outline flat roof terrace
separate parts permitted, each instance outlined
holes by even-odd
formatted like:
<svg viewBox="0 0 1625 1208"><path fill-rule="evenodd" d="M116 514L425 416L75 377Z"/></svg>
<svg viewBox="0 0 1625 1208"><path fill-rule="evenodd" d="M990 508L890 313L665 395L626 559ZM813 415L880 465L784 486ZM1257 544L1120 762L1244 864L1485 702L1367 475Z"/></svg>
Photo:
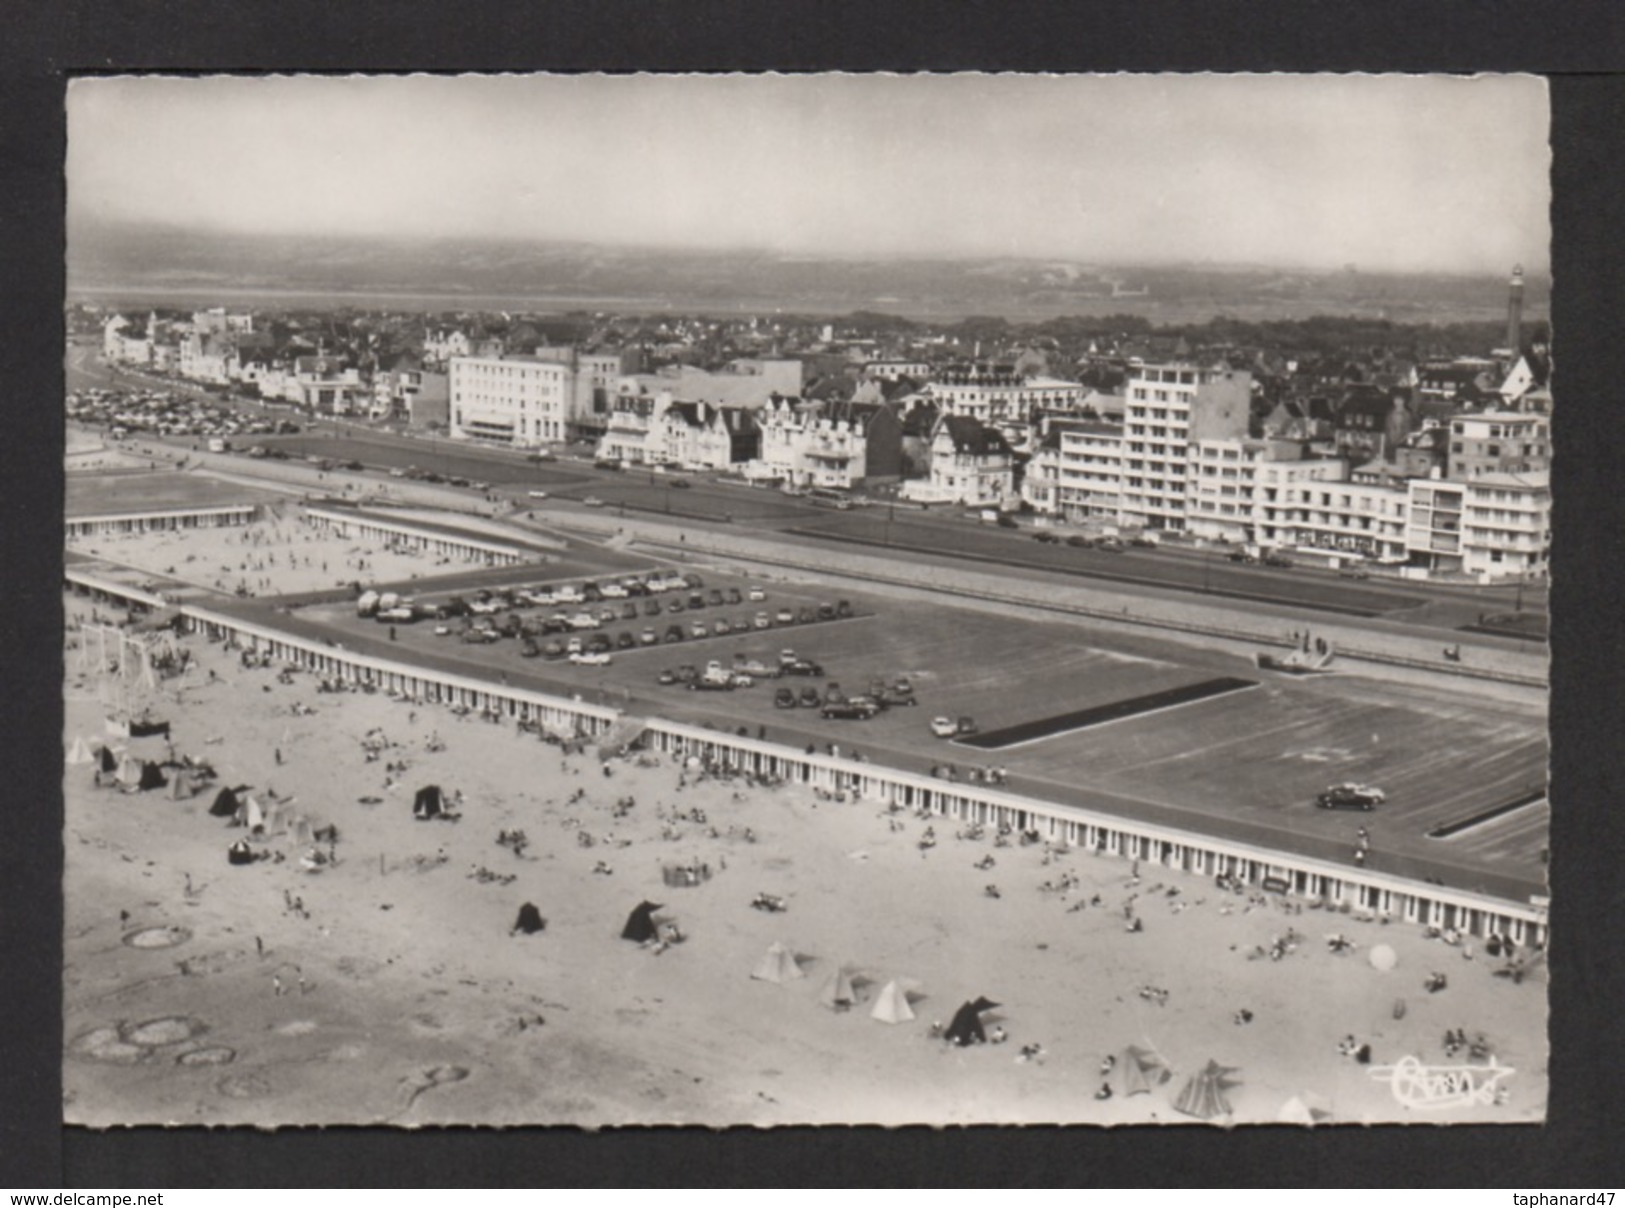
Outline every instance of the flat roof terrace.
<svg viewBox="0 0 1625 1208"><path fill-rule="evenodd" d="M65 511L66 519L94 516L154 515L227 507L255 506L288 501L288 495L197 475L167 471L145 471L133 470L70 474L66 478Z"/></svg>

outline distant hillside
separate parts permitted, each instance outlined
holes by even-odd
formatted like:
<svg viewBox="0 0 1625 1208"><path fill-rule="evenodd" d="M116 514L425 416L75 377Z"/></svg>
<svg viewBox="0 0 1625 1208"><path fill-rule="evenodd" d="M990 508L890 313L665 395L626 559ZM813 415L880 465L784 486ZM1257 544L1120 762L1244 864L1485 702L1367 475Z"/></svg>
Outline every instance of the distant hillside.
<svg viewBox="0 0 1625 1208"><path fill-rule="evenodd" d="M477 307L491 299L528 301L536 308L709 311L778 310L808 314L843 314L862 309L933 319L979 314L1032 320L1070 314L1138 313L1162 323L1200 321L1219 313L1247 319L1291 318L1320 313L1356 313L1407 321L1439 322L1494 319L1505 306L1505 278L1282 271L1258 267L1139 267L1058 261L996 260L863 259L736 251L693 251L462 239L411 241L341 237L239 236L163 227L76 227L69 232L68 291L76 298L155 295L175 300L242 299L257 294L370 298L407 308ZM1531 317L1547 313L1546 282L1531 280L1525 307Z"/></svg>

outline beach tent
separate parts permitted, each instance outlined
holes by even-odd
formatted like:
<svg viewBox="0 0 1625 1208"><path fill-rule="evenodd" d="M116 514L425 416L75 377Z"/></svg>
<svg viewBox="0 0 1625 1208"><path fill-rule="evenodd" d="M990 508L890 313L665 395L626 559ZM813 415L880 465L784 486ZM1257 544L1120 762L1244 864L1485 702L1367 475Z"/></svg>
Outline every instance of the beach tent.
<svg viewBox="0 0 1625 1208"><path fill-rule="evenodd" d="M442 792L438 785L428 785L418 790L415 796L413 807L413 815L416 820L429 820L439 816L444 812L444 804Z"/></svg>
<svg viewBox="0 0 1625 1208"><path fill-rule="evenodd" d="M645 943L658 938L658 929L654 919L654 912L662 908L660 904L650 902L645 900L632 910L624 926L620 938L638 943Z"/></svg>
<svg viewBox="0 0 1625 1208"><path fill-rule="evenodd" d="M751 978L775 983L782 983L805 976L791 953L781 943L774 941L752 971Z"/></svg>
<svg viewBox="0 0 1625 1208"><path fill-rule="evenodd" d="M1232 1114L1232 1108L1225 1094L1237 1084L1228 1078L1235 1070L1231 1067L1224 1067L1211 1059L1203 1069L1191 1077L1174 1102L1174 1109L1205 1121Z"/></svg>
<svg viewBox="0 0 1625 1208"><path fill-rule="evenodd" d="M137 787L139 791L146 791L164 786L167 782L159 765L155 762L145 761L142 765Z"/></svg>
<svg viewBox="0 0 1625 1208"><path fill-rule="evenodd" d="M254 862L254 854L246 840L239 839L228 848L228 863L234 865L246 865Z"/></svg>
<svg viewBox="0 0 1625 1208"><path fill-rule="evenodd" d="M981 1013L1000 1005L984 997L980 997L975 1000L966 1002L959 1008L944 1035L944 1039L957 1045L964 1046L974 1043L986 1043L987 1037L980 1017Z"/></svg>
<svg viewBox="0 0 1625 1208"><path fill-rule="evenodd" d="M110 746L102 745L98 755L100 772L111 774L118 772L119 767L118 757Z"/></svg>
<svg viewBox="0 0 1625 1208"><path fill-rule="evenodd" d="M546 923L536 906L529 902L525 902L520 908L515 922L509 934L520 932L528 935L537 933L545 929Z"/></svg>
<svg viewBox="0 0 1625 1208"><path fill-rule="evenodd" d="M1127 1046L1124 1055L1123 1082L1125 1095L1148 1093L1155 1086L1159 1086L1169 1081L1172 1075L1167 1065L1155 1051L1135 1045Z"/></svg>
<svg viewBox="0 0 1625 1208"><path fill-rule="evenodd" d="M127 791L136 791L140 788L142 781L144 764L127 753L118 764L117 779L121 787Z"/></svg>
<svg viewBox="0 0 1625 1208"><path fill-rule="evenodd" d="M166 721L143 720L128 723L128 733L130 737L135 738L161 736L167 737L170 733L170 723Z"/></svg>
<svg viewBox="0 0 1625 1208"><path fill-rule="evenodd" d="M1332 1117L1331 1110L1320 1096L1304 1093L1290 1098L1284 1103L1276 1117L1278 1123L1299 1125L1309 1127L1329 1121Z"/></svg>
<svg viewBox="0 0 1625 1208"><path fill-rule="evenodd" d="M1376 944L1368 950L1368 961L1373 968L1384 972L1392 970L1397 965L1397 954L1391 946L1386 944Z"/></svg>
<svg viewBox="0 0 1625 1208"><path fill-rule="evenodd" d="M127 720L107 716L104 720L104 731L109 737L120 738L128 738L130 734L130 727Z"/></svg>
<svg viewBox="0 0 1625 1208"><path fill-rule="evenodd" d="M888 1023L899 1023L913 1020L915 1016L905 993L894 979L888 982L879 993L871 1013L872 1018Z"/></svg>
<svg viewBox="0 0 1625 1208"><path fill-rule="evenodd" d="M89 745L82 736L75 738L66 756L66 764L71 765L80 765L94 762L96 757Z"/></svg>
<svg viewBox="0 0 1625 1208"><path fill-rule="evenodd" d="M170 784L170 798L176 800L188 799L197 793L197 783L195 779L195 773L177 768L171 775Z"/></svg>
<svg viewBox="0 0 1625 1208"><path fill-rule="evenodd" d="M641 740L647 729L647 718L623 715L596 741L600 758L605 760L625 753Z"/></svg>
<svg viewBox="0 0 1625 1208"><path fill-rule="evenodd" d="M221 787L209 809L210 816L220 817L235 818L240 807L240 802L237 794L231 787Z"/></svg>
<svg viewBox="0 0 1625 1208"><path fill-rule="evenodd" d="M837 1010L849 1007L856 1001L856 996L850 979L843 968L837 968L826 981L820 991L819 1000L822 1004Z"/></svg>
<svg viewBox="0 0 1625 1208"><path fill-rule="evenodd" d="M247 795L243 800L240 818L244 825L252 832L259 832L265 830L266 822L264 812L257 798L252 795Z"/></svg>

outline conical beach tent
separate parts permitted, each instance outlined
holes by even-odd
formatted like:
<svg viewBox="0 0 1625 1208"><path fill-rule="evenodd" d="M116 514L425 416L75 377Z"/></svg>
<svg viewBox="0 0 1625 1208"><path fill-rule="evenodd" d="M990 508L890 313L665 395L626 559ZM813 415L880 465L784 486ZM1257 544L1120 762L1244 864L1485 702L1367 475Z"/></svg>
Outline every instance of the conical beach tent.
<svg viewBox="0 0 1625 1208"><path fill-rule="evenodd" d="M235 818L240 807L240 802L236 792L231 787L221 787L209 809L210 816L220 817Z"/></svg>
<svg viewBox="0 0 1625 1208"><path fill-rule="evenodd" d="M1232 1067L1224 1067L1210 1059L1206 1066L1189 1080L1174 1102L1175 1110L1206 1121L1233 1113L1225 1092L1237 1085L1227 1077L1235 1071Z"/></svg>
<svg viewBox="0 0 1625 1208"><path fill-rule="evenodd" d="M826 981L820 991L819 1000L822 1004L838 1010L850 1007L857 999L850 979L844 969L837 968Z"/></svg>
<svg viewBox="0 0 1625 1208"><path fill-rule="evenodd" d="M964 1046L976 1043L986 1043L986 1033L980 1018L981 1013L1000 1005L984 997L962 1004L944 1034L944 1039L957 1045Z"/></svg>
<svg viewBox="0 0 1625 1208"><path fill-rule="evenodd" d="M117 773L117 780L121 787L128 791L135 791L140 788L143 775L143 763L127 753L119 763Z"/></svg>
<svg viewBox="0 0 1625 1208"><path fill-rule="evenodd" d="M120 767L116 753L109 747L103 744L98 753L100 771L104 773L116 773Z"/></svg>
<svg viewBox="0 0 1625 1208"><path fill-rule="evenodd" d="M66 756L66 764L71 765L81 765L95 762L95 754L83 737L79 736L75 738Z"/></svg>
<svg viewBox="0 0 1625 1208"><path fill-rule="evenodd" d="M1276 1118L1279 1123L1300 1125L1310 1127L1329 1121L1333 1115L1324 1100L1313 1094L1294 1095L1284 1103Z"/></svg>
<svg viewBox="0 0 1625 1208"><path fill-rule="evenodd" d="M419 789L414 797L413 816L416 820L429 820L441 815L444 809L442 792L438 785L428 785Z"/></svg>
<svg viewBox="0 0 1625 1208"><path fill-rule="evenodd" d="M191 773L177 769L171 773L170 784L170 798L176 800L189 799L196 791L196 786Z"/></svg>
<svg viewBox="0 0 1625 1208"><path fill-rule="evenodd" d="M658 928L654 920L654 912L661 909L661 904L653 903L646 900L633 909L628 918L621 934L622 939L640 943L644 943L658 938Z"/></svg>
<svg viewBox="0 0 1625 1208"><path fill-rule="evenodd" d="M899 1023L913 1020L915 1016L905 993L894 979L886 983L877 997L875 1004L871 1011L871 1017L886 1023Z"/></svg>
<svg viewBox="0 0 1625 1208"><path fill-rule="evenodd" d="M545 929L546 923L540 914L538 908L530 902L526 902L520 908L515 922L509 934L517 933L534 934Z"/></svg>
<svg viewBox="0 0 1625 1208"><path fill-rule="evenodd" d="M806 976L790 953L781 943L774 941L750 974L753 979L777 983L781 983Z"/></svg>
<svg viewBox="0 0 1625 1208"><path fill-rule="evenodd" d="M1125 1095L1148 1093L1155 1086L1160 1086L1171 1079L1171 1071L1155 1051L1131 1044L1124 1052L1123 1082Z"/></svg>
<svg viewBox="0 0 1625 1208"><path fill-rule="evenodd" d="M142 765L137 787L139 791L147 791L151 789L162 787L167 783L161 769L156 762L146 761Z"/></svg>

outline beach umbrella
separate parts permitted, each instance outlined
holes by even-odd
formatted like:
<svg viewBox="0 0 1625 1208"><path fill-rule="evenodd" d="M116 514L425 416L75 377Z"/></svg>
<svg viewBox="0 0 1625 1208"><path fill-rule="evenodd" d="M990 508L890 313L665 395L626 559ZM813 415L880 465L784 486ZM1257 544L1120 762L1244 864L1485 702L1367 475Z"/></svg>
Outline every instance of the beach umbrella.
<svg viewBox="0 0 1625 1208"><path fill-rule="evenodd" d="M1384 972L1392 970L1397 964L1397 955L1395 951L1390 945L1378 943L1371 948L1368 953L1368 961L1373 968Z"/></svg>
<svg viewBox="0 0 1625 1208"><path fill-rule="evenodd" d="M826 981L820 991L819 1000L822 1004L835 1009L851 1006L857 999L850 979L844 969L838 967Z"/></svg>
<svg viewBox="0 0 1625 1208"><path fill-rule="evenodd" d="M875 1004L871 1011L871 1017L886 1023L899 1023L913 1020L915 1016L905 993L894 979L888 982L877 997Z"/></svg>
<svg viewBox="0 0 1625 1208"><path fill-rule="evenodd" d="M1225 1094L1236 1085L1228 1076L1236 1071L1231 1067L1224 1067L1211 1059L1203 1069L1191 1077L1173 1104L1177 1111L1204 1120L1232 1114L1233 1110Z"/></svg>
<svg viewBox="0 0 1625 1208"><path fill-rule="evenodd" d="M1159 1086L1169 1081L1172 1075L1167 1065L1155 1051L1135 1045L1126 1047L1124 1055L1123 1081L1126 1095L1149 1093L1153 1086Z"/></svg>

